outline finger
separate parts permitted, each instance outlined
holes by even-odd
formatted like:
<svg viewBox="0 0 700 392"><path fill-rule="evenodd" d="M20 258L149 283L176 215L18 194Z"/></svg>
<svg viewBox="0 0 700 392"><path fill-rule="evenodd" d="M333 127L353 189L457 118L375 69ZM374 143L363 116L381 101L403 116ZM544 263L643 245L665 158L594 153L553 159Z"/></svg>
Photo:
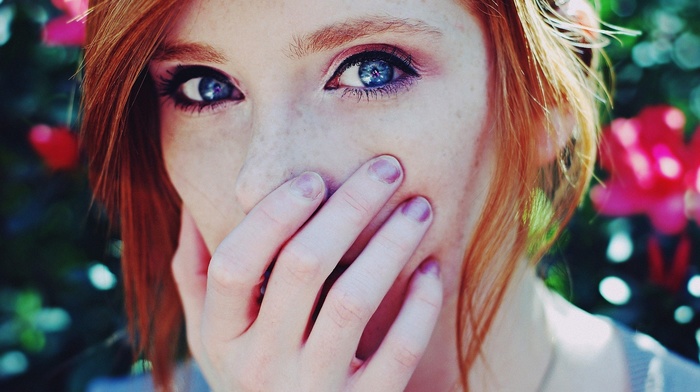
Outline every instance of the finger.
<svg viewBox="0 0 700 392"><path fill-rule="evenodd" d="M348 361L353 358L365 326L374 313L404 267L415 251L430 225L432 217L430 205L427 200L421 197L416 197L406 202L398 208L374 236L358 258L340 277L334 284L327 296L307 342L307 348L324 363L334 366L343 366L341 361L331 360L339 355L346 355Z"/></svg>
<svg viewBox="0 0 700 392"><path fill-rule="evenodd" d="M356 374L355 390L359 391L374 390L383 391L404 390L428 345L433 330L437 321L442 303L443 289L439 274L439 268L436 261L431 260L423 263L413 276L404 304L397 317L377 351Z"/></svg>
<svg viewBox="0 0 700 392"><path fill-rule="evenodd" d="M321 202L325 193L325 186L319 174L306 172L296 178L280 186L256 205L244 219L222 242L216 249L209 267L202 328L204 336L216 345L217 342L228 341L238 336L246 330L254 318L257 311L261 279L266 269L283 244L295 233L312 214Z"/></svg>
<svg viewBox="0 0 700 392"><path fill-rule="evenodd" d="M269 337L291 342L300 342L306 328L319 291L325 280L365 227L386 203L399 186L402 178L401 166L395 158L388 156L381 156L370 161L357 170L335 193L308 224L288 242L278 256L274 269L266 290L265 299L260 310L260 317L268 321L268 325L280 325L276 330L268 329Z"/></svg>
<svg viewBox="0 0 700 392"><path fill-rule="evenodd" d="M190 348L195 355L200 352L199 332L206 289L207 269L210 256L202 237L189 211L183 205L181 216L181 222L178 246L173 257L172 266L172 271L182 303L187 327L188 341Z"/></svg>

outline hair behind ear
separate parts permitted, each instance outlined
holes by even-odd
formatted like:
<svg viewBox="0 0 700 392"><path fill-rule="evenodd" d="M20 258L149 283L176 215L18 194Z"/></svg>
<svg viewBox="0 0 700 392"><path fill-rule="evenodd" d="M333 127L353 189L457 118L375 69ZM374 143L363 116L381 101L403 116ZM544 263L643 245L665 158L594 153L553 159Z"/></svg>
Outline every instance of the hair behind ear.
<svg viewBox="0 0 700 392"><path fill-rule="evenodd" d="M96 198L105 205L113 225L119 225L123 242L122 265L125 293L125 302L131 336L135 341L135 355L144 357L152 362L154 381L159 390L171 390L170 380L182 330L182 310L172 276L170 263L175 250L179 225L179 200L166 174L161 156L157 99L153 84L146 72L148 61L165 35L168 25L185 2L177 0L92 0L87 20L87 42L84 59L81 141L88 158L90 182Z"/></svg>
<svg viewBox="0 0 700 392"><path fill-rule="evenodd" d="M475 235L469 245L462 268L456 336L458 343L462 387L467 391L469 384L469 370L480 354L481 347L512 277L525 255L535 264L550 246L575 210L592 175L598 129L598 99L602 88L597 71L597 50L602 44L586 38L596 36L597 29L567 18L569 8L556 7L542 0L464 0L465 7L480 20L491 56L490 92L489 101L499 157L485 206L475 228ZM542 151L542 141L550 144Z"/></svg>

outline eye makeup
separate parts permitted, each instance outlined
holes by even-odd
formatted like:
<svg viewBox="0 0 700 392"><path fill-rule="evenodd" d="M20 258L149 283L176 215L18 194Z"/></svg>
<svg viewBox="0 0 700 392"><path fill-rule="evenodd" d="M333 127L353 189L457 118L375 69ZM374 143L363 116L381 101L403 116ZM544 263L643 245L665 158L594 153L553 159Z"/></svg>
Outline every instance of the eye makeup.
<svg viewBox="0 0 700 392"><path fill-rule="evenodd" d="M323 87L325 91L340 92L341 97L351 97L359 100L377 100L395 96L412 85L420 76L413 64L412 56L394 47L381 45L372 45L358 48L341 62ZM201 65L179 65L165 71L165 75L156 78L159 95L172 101L178 110L201 113L206 110L213 110L224 104L241 101L246 98L241 91L228 76L212 67Z"/></svg>
<svg viewBox="0 0 700 392"><path fill-rule="evenodd" d="M160 95L172 100L177 108L187 111L196 111L200 113L206 109L210 110L228 102L239 101L245 98L241 91L232 83L228 77L221 72L211 67L199 65L178 65L172 70L166 71L167 76L160 77L157 86Z"/></svg>
<svg viewBox="0 0 700 392"><path fill-rule="evenodd" d="M412 85L420 76L414 67L411 56L393 47L382 47L378 49L372 49L359 52L349 56L341 63L325 86L328 91L341 90L341 97L352 97L358 100L364 99L368 100L385 98L399 93Z"/></svg>

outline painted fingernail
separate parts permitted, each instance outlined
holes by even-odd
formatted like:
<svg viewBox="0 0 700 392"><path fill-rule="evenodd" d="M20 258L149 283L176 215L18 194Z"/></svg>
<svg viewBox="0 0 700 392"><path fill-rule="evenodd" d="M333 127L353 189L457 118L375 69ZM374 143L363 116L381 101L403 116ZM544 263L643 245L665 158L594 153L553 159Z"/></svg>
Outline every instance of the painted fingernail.
<svg viewBox="0 0 700 392"><path fill-rule="evenodd" d="M437 261L433 259L425 261L421 264L419 268L420 272L427 275L429 274L439 278L440 274L440 269L439 265Z"/></svg>
<svg viewBox="0 0 700 392"><path fill-rule="evenodd" d="M314 200L321 194L324 188L322 179L316 172L304 172L290 183L292 192L304 198Z"/></svg>
<svg viewBox="0 0 700 392"><path fill-rule="evenodd" d="M383 156L375 159L369 166L369 172L372 177L387 184L392 184L401 176L401 169L397 160L390 156Z"/></svg>
<svg viewBox="0 0 700 392"><path fill-rule="evenodd" d="M431 210L430 206L428 202L425 198L421 197L416 197L403 204L401 208L401 213L410 218L418 222L425 222L429 218L431 214Z"/></svg>

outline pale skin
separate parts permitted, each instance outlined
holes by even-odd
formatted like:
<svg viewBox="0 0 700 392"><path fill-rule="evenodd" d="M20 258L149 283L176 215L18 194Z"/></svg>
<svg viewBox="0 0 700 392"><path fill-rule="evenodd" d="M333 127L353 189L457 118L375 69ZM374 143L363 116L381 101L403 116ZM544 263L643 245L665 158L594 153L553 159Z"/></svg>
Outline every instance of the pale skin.
<svg viewBox="0 0 700 392"><path fill-rule="evenodd" d="M260 1L192 0L165 40L169 50L158 53L149 68L161 91L161 138L167 171L184 204L180 242L172 267L184 307L190 348L213 391L245 390L448 391L457 385L458 375L455 324L460 265L485 196L496 158L488 118L488 49L477 20L453 1L378 1L362 0ZM473 390L539 391L556 345L556 362L544 390L624 390L625 380L621 366L610 366L622 357L609 326L567 305L555 306L523 260L484 347L484 357L475 365L471 382ZM393 71L381 84L366 86L355 68L375 61L391 67ZM595 343L581 348L579 336L568 333L567 323L595 331ZM208 102L200 78L213 79L223 98ZM261 277L274 259L276 264L260 304ZM330 288L326 280L338 264L347 269ZM322 304L317 302L320 291L329 292ZM604 384L591 381L592 371Z"/></svg>

